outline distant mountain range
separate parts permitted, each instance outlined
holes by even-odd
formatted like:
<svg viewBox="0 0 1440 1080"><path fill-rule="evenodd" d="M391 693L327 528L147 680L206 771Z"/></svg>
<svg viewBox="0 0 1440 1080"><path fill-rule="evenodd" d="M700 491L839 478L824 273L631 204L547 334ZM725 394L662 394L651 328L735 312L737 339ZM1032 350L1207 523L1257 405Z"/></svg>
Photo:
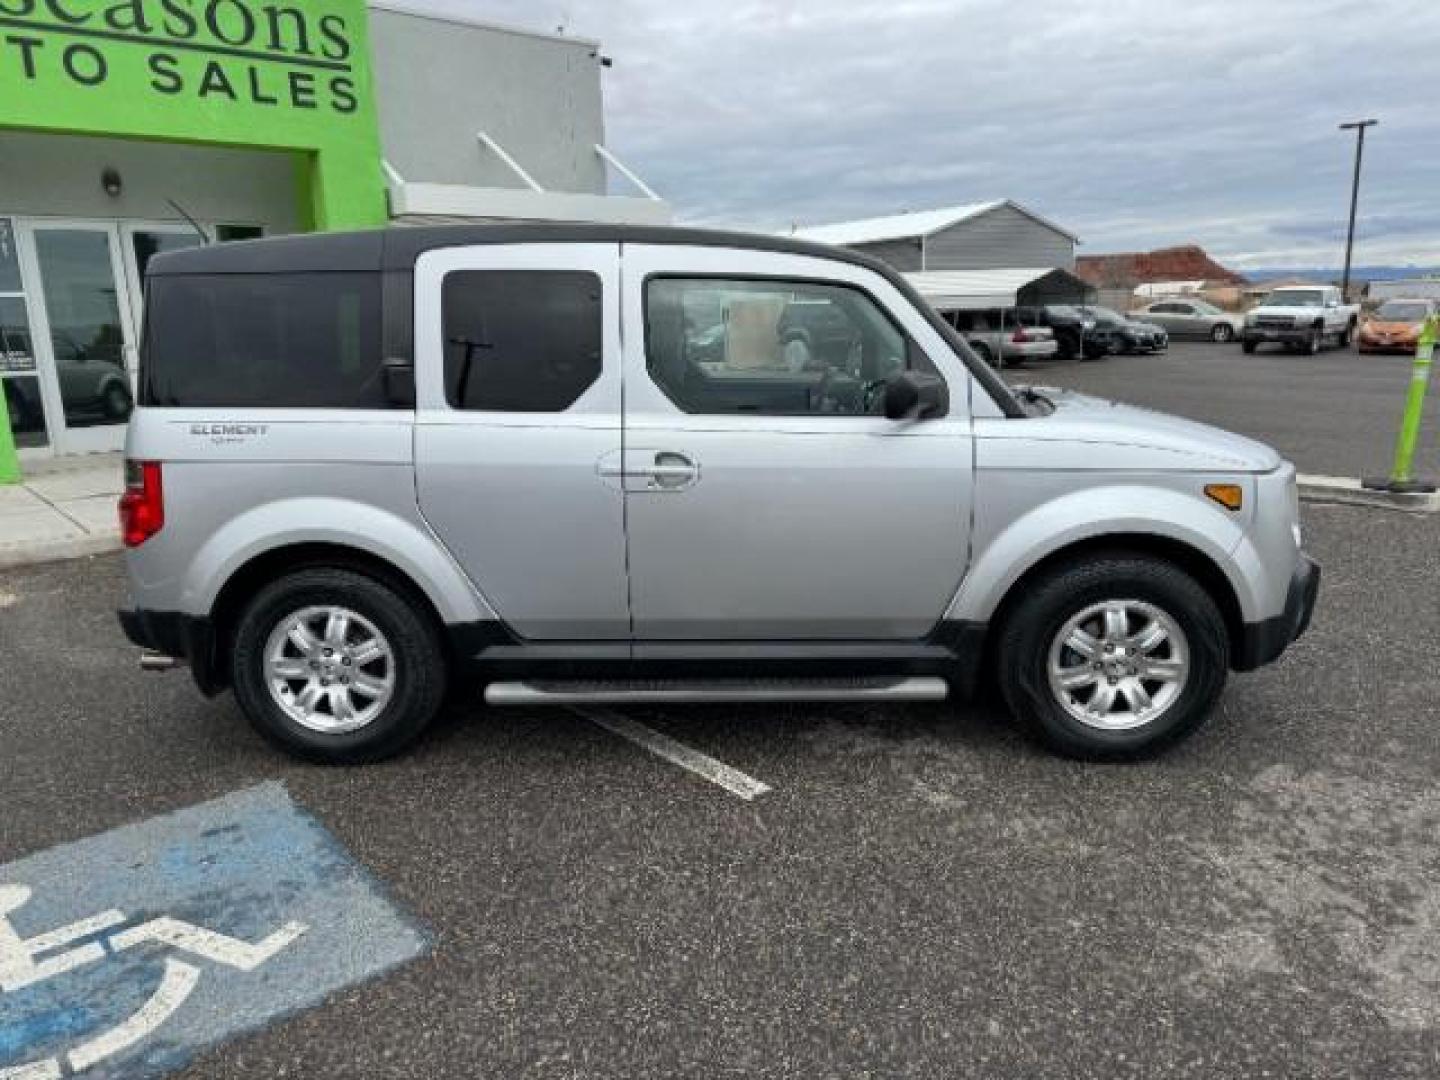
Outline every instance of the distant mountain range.
<svg viewBox="0 0 1440 1080"><path fill-rule="evenodd" d="M1339 281L1342 271L1340 267L1280 267L1243 271L1246 277L1254 283L1262 283L1277 279L1295 278L1320 282ZM1419 267L1413 266L1353 266L1351 272L1351 281L1366 282L1440 276L1440 266Z"/></svg>

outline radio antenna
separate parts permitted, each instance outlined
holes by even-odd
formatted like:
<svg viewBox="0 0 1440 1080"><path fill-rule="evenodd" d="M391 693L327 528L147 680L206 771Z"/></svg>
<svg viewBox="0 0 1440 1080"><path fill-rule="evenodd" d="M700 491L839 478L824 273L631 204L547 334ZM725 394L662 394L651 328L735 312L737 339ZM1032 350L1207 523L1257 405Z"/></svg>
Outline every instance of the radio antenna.
<svg viewBox="0 0 1440 1080"><path fill-rule="evenodd" d="M208 246L212 243L212 239L195 219L175 200L167 198L166 202L186 220L200 237L203 244Z"/></svg>

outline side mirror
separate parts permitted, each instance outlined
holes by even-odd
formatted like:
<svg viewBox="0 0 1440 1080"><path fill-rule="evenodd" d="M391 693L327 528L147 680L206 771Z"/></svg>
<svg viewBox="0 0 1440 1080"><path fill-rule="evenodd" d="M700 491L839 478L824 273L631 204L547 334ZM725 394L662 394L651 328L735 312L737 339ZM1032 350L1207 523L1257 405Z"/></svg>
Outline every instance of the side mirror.
<svg viewBox="0 0 1440 1080"><path fill-rule="evenodd" d="M886 384L883 405L886 418L892 420L922 420L942 415L948 411L948 390L943 379L930 373L907 370Z"/></svg>

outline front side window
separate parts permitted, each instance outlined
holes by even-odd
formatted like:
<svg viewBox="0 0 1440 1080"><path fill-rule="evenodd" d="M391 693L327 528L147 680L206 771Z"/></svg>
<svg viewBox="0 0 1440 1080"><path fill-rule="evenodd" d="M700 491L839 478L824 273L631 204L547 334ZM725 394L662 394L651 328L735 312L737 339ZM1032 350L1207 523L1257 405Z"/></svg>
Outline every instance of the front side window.
<svg viewBox="0 0 1440 1080"><path fill-rule="evenodd" d="M445 276L442 299L445 343L444 375L447 401L453 408L486 411L555 413L568 409L601 375L603 361L601 283L594 273L574 271L486 271L457 271Z"/></svg>
<svg viewBox="0 0 1440 1080"><path fill-rule="evenodd" d="M656 383L683 412L699 414L822 415L881 415L884 387L890 379L910 368L936 373L928 358L865 292L848 286L796 281L659 277L647 282L645 296L648 370Z"/></svg>
<svg viewBox="0 0 1440 1080"><path fill-rule="evenodd" d="M145 340L141 363L142 402L162 407L389 408L381 378L380 277L374 273L331 273L168 275L151 276L148 283Z"/></svg>

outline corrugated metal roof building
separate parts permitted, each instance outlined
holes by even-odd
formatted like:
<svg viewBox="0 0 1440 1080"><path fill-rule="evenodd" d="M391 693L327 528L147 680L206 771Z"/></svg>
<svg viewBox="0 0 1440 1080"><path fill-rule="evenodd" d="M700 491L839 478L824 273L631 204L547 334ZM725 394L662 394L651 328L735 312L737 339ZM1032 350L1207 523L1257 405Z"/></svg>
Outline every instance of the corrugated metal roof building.
<svg viewBox="0 0 1440 1080"><path fill-rule="evenodd" d="M797 229L793 232L798 238L849 247L876 256L903 272L940 271L973 271L1017 267L1074 269L1079 239L1072 233L1009 199L984 202Z"/></svg>
<svg viewBox="0 0 1440 1080"><path fill-rule="evenodd" d="M905 277L938 312L997 309L1052 303L1087 303L1092 292L1087 283L1068 271L1057 268L1036 267L995 269L978 271L933 271L906 273Z"/></svg>

